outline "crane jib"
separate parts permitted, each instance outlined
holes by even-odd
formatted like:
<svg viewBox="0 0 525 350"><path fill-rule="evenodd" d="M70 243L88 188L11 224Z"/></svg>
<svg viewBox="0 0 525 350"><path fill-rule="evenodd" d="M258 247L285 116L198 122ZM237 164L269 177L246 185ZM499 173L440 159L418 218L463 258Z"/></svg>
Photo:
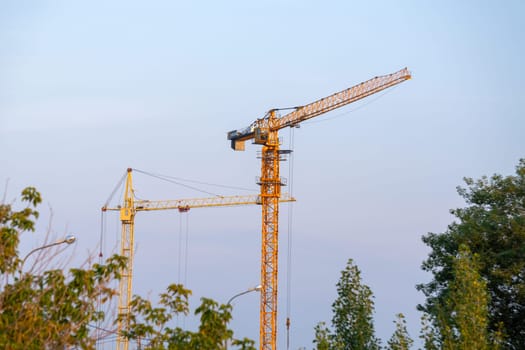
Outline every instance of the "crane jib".
<svg viewBox="0 0 525 350"><path fill-rule="evenodd" d="M275 109L270 110L263 118L255 120L248 128L230 131L227 135L233 149L238 151L244 150L245 141L253 138L253 143L263 146L259 157L261 161L260 193L262 213L261 282L260 315L260 350L276 350L277 344L278 265L279 199L281 195L281 186L284 186L279 175L280 171L281 152L278 131L283 128L296 126L302 122L359 100L398 84L411 78L410 72L405 68L397 72L387 75L375 77L369 80L347 89L300 107L295 107L293 111L283 116L278 116Z"/></svg>
<svg viewBox="0 0 525 350"><path fill-rule="evenodd" d="M282 128L294 126L304 121L341 107L398 84L411 78L411 73L405 68L397 72L382 76L378 76L354 86L321 99L306 105L298 107L293 111L279 118L276 118L275 124L272 124L271 130L278 130ZM270 130L268 119L263 118L257 120L248 127L238 130L234 130L227 133L227 139L231 141L231 147L235 150L244 150L244 141L255 138L257 134Z"/></svg>

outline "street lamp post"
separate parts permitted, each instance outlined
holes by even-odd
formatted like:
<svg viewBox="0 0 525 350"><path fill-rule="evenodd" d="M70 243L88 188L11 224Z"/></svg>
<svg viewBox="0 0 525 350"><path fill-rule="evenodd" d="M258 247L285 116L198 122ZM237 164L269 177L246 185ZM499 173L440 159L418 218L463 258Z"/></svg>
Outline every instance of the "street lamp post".
<svg viewBox="0 0 525 350"><path fill-rule="evenodd" d="M226 305L231 306L231 302L236 298L243 295L248 293L257 291L261 291L262 287L261 285L257 285L257 286L250 288L231 297L228 301ZM226 338L225 343L225 349L229 348L228 347L228 341Z"/></svg>
<svg viewBox="0 0 525 350"><path fill-rule="evenodd" d="M233 296L228 300L227 305L231 305L231 302L236 298L242 295L252 292L256 291L260 291L262 288L262 286L260 285L255 286L257 287L253 287L246 290Z"/></svg>
<svg viewBox="0 0 525 350"><path fill-rule="evenodd" d="M65 243L69 245L75 242L76 241L76 237L72 235L67 235L64 239L36 248L30 251L24 258L21 263L20 268L20 273L21 273L25 262L29 256L38 251L52 247L58 245L63 244Z"/></svg>

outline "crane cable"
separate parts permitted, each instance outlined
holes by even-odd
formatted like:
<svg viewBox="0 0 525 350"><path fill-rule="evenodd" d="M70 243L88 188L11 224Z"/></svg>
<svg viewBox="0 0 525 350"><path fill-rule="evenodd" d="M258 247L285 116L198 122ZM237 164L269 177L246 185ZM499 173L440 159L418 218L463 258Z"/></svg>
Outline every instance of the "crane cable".
<svg viewBox="0 0 525 350"><path fill-rule="evenodd" d="M186 214L186 223L185 242L185 254L184 271L184 275L183 284L186 288L187 282L188 260L189 244L189 211L187 211Z"/></svg>
<svg viewBox="0 0 525 350"><path fill-rule="evenodd" d="M105 214L106 212L102 210L101 212L100 225L99 249L98 260L99 258L99 264L102 264L103 253L104 239L106 228L106 218ZM95 337L96 341L95 345L96 349L99 349L99 345L101 345L101 324L102 320L99 319L95 328ZM100 312L102 311L102 305L101 307L102 299L102 294L99 294L98 300L97 311ZM109 201L111 199L108 199L108 203Z"/></svg>
<svg viewBox="0 0 525 350"><path fill-rule="evenodd" d="M189 210L185 210L183 211L179 211L179 228L178 251L178 262L177 283L182 284L185 288L187 284L189 247ZM184 316L182 320L182 328L185 329L186 316ZM179 326L179 315L177 315L177 326ZM183 216L186 218L184 223Z"/></svg>
<svg viewBox="0 0 525 350"><path fill-rule="evenodd" d="M105 240L107 232L107 226L106 211L101 209L100 225L99 248L99 252L98 256L99 264L103 264L104 251L106 243ZM124 189L122 185L125 181L127 176L127 172L125 172L116 185L112 191L104 204L103 209L108 207L110 202L113 198L118 190L121 189L121 196ZM102 344L100 334L102 320L98 320L96 328L96 344L95 342L96 349L99 349ZM102 295L99 295L97 308L99 312L102 311ZM117 241L119 239L117 235ZM118 233L118 228L116 230Z"/></svg>
<svg viewBox="0 0 525 350"><path fill-rule="evenodd" d="M177 284L181 284L181 274L182 246L182 237L183 223L182 212L179 212L179 216L178 245L178 253L177 274ZM178 328L179 326L180 318L178 313L177 315L177 322L176 324Z"/></svg>
<svg viewBox="0 0 525 350"><path fill-rule="evenodd" d="M118 189L122 187L122 185L126 179L127 175L127 172L125 172L115 187L106 201L103 207L104 208L108 206L110 201L111 201Z"/></svg>
<svg viewBox="0 0 525 350"><path fill-rule="evenodd" d="M326 122L335 119L345 116L349 114L357 111L375 102L379 99L390 93L400 86L396 85L387 90L371 99L350 110L334 115L330 117L326 117L322 119L316 120L309 120L302 123L304 125L320 123Z"/></svg>
<svg viewBox="0 0 525 350"><path fill-rule="evenodd" d="M135 171L158 179L175 184L203 193L218 197L222 197L221 195L201 189L197 187L185 184L180 181L193 183L203 185L211 186L248 191L256 192L256 189L252 189L241 187L225 185L211 183L200 181L191 180L172 176L159 174L155 174L144 171L137 169L132 169Z"/></svg>
<svg viewBox="0 0 525 350"><path fill-rule="evenodd" d="M189 232L189 211L181 211L179 218L179 241L178 274L178 283L185 286L187 282L188 258L188 250L189 242L188 244ZM184 223L183 217L184 213L185 221ZM182 261L184 258L184 262Z"/></svg>
<svg viewBox="0 0 525 350"><path fill-rule="evenodd" d="M292 250L293 216L293 201L288 206L288 225L287 258L287 280L286 303L286 349L289 350L290 346L290 324L292 297L291 298L292 275ZM290 127L290 145L289 168L288 180L289 186L289 193L293 198L293 186L294 164L294 159L293 155L294 147L294 128Z"/></svg>

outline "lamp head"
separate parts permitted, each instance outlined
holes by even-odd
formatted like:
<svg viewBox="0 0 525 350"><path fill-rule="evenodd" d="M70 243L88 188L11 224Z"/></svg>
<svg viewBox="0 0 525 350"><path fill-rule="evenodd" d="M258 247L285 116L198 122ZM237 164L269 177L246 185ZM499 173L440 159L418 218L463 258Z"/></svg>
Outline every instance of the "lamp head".
<svg viewBox="0 0 525 350"><path fill-rule="evenodd" d="M71 244L75 242L76 241L76 237L73 235L69 235L65 237L64 242L68 244Z"/></svg>

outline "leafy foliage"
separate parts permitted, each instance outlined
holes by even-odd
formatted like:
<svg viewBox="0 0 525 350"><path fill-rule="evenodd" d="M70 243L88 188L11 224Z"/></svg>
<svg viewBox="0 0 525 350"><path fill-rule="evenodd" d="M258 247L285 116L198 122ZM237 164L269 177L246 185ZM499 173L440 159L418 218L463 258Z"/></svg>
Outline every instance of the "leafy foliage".
<svg viewBox="0 0 525 350"><path fill-rule="evenodd" d="M160 297L159 306L154 307L151 302L135 295L131 303L131 317L130 328L124 334L128 339L139 341L144 344L143 349L167 350L190 349L213 350L226 349L228 342L242 350L255 350L254 341L246 338L242 339L233 339L233 331L226 326L231 319L231 305L220 305L216 302L207 298L202 298L200 306L195 310L195 314L200 316L200 325L197 332L188 331L178 327L170 327L170 321L177 315L187 315L189 311L188 297L192 294L180 284L171 284Z"/></svg>
<svg viewBox="0 0 525 350"><path fill-rule="evenodd" d="M346 268L342 271L341 276L337 284L338 297L332 305L333 316L332 321L333 333L322 323L318 324L316 328L316 338L314 341L318 349L365 350L373 350L380 349L380 341L375 336L373 321L374 305L372 292L368 286L362 284L361 277L361 273L358 267L354 264L352 259L349 259L347 263Z"/></svg>
<svg viewBox="0 0 525 350"><path fill-rule="evenodd" d="M105 319L106 315L100 306L109 302L117 293L109 284L120 277L120 272L126 265L126 258L115 255L106 260L105 264L93 264L86 269L76 268L65 271L61 269L44 270L40 275L22 271L23 260L19 258L18 247L22 233L35 231L35 221L39 216L36 208L42 200L39 192L30 186L22 191L21 201L27 206L19 211L14 211L11 204L0 203L0 270L1 276L0 291L0 348L13 350L32 349L60 349L69 348L94 349L97 339L90 331L91 327L97 328L94 324ZM132 299L130 328L123 332L126 337L147 344L143 349L225 349L228 343L242 350L255 350L254 341L246 338L233 340L233 332L226 326L231 319L231 305L220 305L209 298L202 298L200 306L195 310L195 314L200 316L200 324L197 333L175 328L169 328L169 323L175 315L189 313L188 298L192 293L181 285L169 285L166 291L160 295L160 306L154 307L149 301L137 296Z"/></svg>
<svg viewBox="0 0 525 350"><path fill-rule="evenodd" d="M430 315L425 312L422 316L421 321L422 325L419 338L423 341L423 348L426 350L438 350L439 348L440 335L433 322Z"/></svg>
<svg viewBox="0 0 525 350"><path fill-rule="evenodd" d="M522 159L516 168L516 175L505 177L494 174L491 178L483 177L479 180L465 178L466 188L458 188L458 192L466 201L468 207L451 210L456 219L444 233L430 233L423 237L423 241L431 248L431 252L421 268L433 274L433 280L426 284L421 284L417 286L427 297L426 303L419 308L438 318L440 309L451 292L456 275L454 262L460 251L460 245L465 244L477 258L477 265L479 273L486 282L489 295L488 320L490 334L501 334L504 329L505 336L504 349L525 349L525 328L523 324L525 317L525 160Z"/></svg>
<svg viewBox="0 0 525 350"><path fill-rule="evenodd" d="M22 202L26 202L27 206L21 210L17 211L13 210L12 205L4 203L0 203L0 273L14 273L20 263L20 259L18 259L18 247L20 240L20 233L28 231L34 232L35 228L35 224L34 219L38 218L39 214L36 210L37 205L41 203L42 199L40 194L34 187L27 187L22 191L21 198Z"/></svg>
<svg viewBox="0 0 525 350"><path fill-rule="evenodd" d="M315 338L313 342L315 345L315 349L318 350L329 350L330 348L330 332L328 328L326 326L325 322L319 322L315 327Z"/></svg>
<svg viewBox="0 0 525 350"><path fill-rule="evenodd" d="M337 349L380 349L379 341L375 336L375 332L373 322L374 304L373 299L373 294L370 288L362 283L361 278L361 272L351 259L349 259L346 267L342 272L341 277L337 284L338 297L334 302L332 306L333 314L332 322L334 329L333 346Z"/></svg>
<svg viewBox="0 0 525 350"><path fill-rule="evenodd" d="M454 263L454 279L450 284L450 294L445 306L452 324L457 332L448 332L448 336L453 338L455 345L454 349L476 349L483 350L489 348L487 331L488 321L488 295L485 281L481 279L477 271L475 260L466 246L462 245L460 248L459 254Z"/></svg>
<svg viewBox="0 0 525 350"><path fill-rule="evenodd" d="M485 282L480 276L477 270L476 257L471 255L469 248L461 244L459 253L453 264L454 279L450 284L450 290L443 304L438 307L438 314L435 320L439 336L434 338L434 348L438 346L443 350L494 349L498 346L491 346L488 334L488 295Z"/></svg>
<svg viewBox="0 0 525 350"><path fill-rule="evenodd" d="M388 348L386 349L393 350L409 350L413 343L413 341L410 337L407 330L406 325L406 321L404 315L400 313L400 314L396 315L396 321L394 321L395 325L396 325L396 329L394 333L388 342Z"/></svg>
<svg viewBox="0 0 525 350"><path fill-rule="evenodd" d="M38 218L37 206L41 201L41 195L33 188L29 187L23 190L21 200L28 205L20 211L14 211L10 204L0 203L0 230L1 234L0 249L0 270L4 283L0 285L0 348L9 349L54 349L75 346L85 349L93 349L95 341L89 334L89 323L104 319L104 313L97 308L97 300L104 304L114 296L114 290L108 287L109 282L119 277L119 271L125 264L124 258L117 256L110 257L105 264L95 264L88 269L71 269L68 273L58 269L46 271L39 275L20 272L21 262L18 255L18 248L21 233L34 230L35 224L34 219Z"/></svg>

